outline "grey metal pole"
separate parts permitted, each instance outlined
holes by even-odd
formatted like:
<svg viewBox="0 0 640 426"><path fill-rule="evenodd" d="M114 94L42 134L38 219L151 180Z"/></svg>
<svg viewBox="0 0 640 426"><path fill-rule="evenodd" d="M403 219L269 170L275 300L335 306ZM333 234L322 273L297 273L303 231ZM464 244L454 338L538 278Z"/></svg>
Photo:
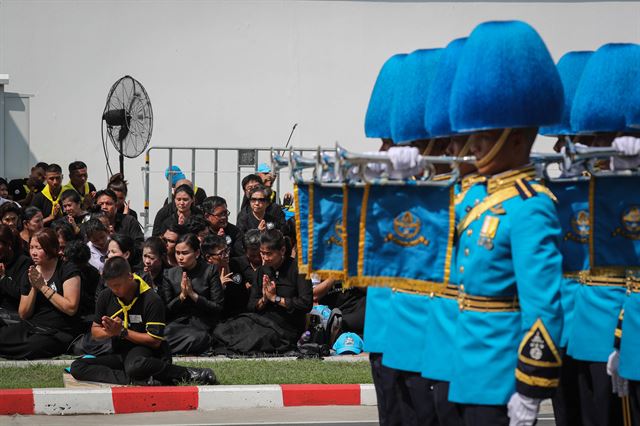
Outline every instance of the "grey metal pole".
<svg viewBox="0 0 640 426"><path fill-rule="evenodd" d="M173 173L172 169L173 163L173 148L169 148L169 161L168 188L168 201L170 204L172 197L172 187Z"/></svg>
<svg viewBox="0 0 640 426"><path fill-rule="evenodd" d="M192 148L191 151L191 180L194 187L195 189L196 179L195 171L196 165L196 148Z"/></svg>
<svg viewBox="0 0 640 426"><path fill-rule="evenodd" d="M218 177L219 179L218 170L218 148L214 149L214 195L218 195Z"/></svg>
<svg viewBox="0 0 640 426"><path fill-rule="evenodd" d="M150 178L149 171L150 173L150 149L146 151L145 160L145 165L143 169L144 173L144 213L144 229L145 234L149 226L150 216L150 208L149 210L150 203L150 186L149 182Z"/></svg>

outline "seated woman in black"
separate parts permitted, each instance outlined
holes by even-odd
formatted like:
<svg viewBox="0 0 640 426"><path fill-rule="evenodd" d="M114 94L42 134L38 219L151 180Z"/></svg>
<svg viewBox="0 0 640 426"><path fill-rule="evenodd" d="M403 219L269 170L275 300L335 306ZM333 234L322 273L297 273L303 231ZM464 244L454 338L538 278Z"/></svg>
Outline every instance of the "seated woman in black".
<svg viewBox="0 0 640 426"><path fill-rule="evenodd" d="M296 261L288 255L285 238L279 230L271 230L262 233L260 251L264 263L257 271L248 306L249 309L270 317L290 333L292 346L296 342L305 327L306 314L312 309L313 303L312 287L310 281L306 280L303 275L299 274Z"/></svg>
<svg viewBox="0 0 640 426"><path fill-rule="evenodd" d="M4 224L0 224L0 327L11 323L15 323L19 321L18 310L21 294L20 289L20 283L25 279L29 267L32 263L31 258L24 255L22 250L21 239L16 230Z"/></svg>
<svg viewBox="0 0 640 426"><path fill-rule="evenodd" d="M137 272L141 271L140 258L138 250L135 244L135 240L127 235L117 233L112 235L108 245L108 251L107 258L118 256L125 258L130 264L132 271Z"/></svg>
<svg viewBox="0 0 640 426"><path fill-rule="evenodd" d="M71 224L77 235L80 231L80 225L89 220L90 216L82 207L82 200L78 192L72 189L68 189L63 192L60 197L60 202L62 206L64 214L63 220ZM91 201L91 196L87 198Z"/></svg>
<svg viewBox="0 0 640 426"><path fill-rule="evenodd" d="M246 311L247 304L249 296L250 282L246 282L243 277L238 268L230 265L230 249L225 238L217 235L209 235L204 238L202 246L202 253L208 264L215 265L219 273L220 281L224 291L224 307L222 315L222 319L226 319L237 315Z"/></svg>
<svg viewBox="0 0 640 426"><path fill-rule="evenodd" d="M238 217L237 227L244 233L252 229L257 229L263 231L270 229L278 229L287 235L286 224L283 217L275 217L267 212L267 208L269 201L267 188L263 186L257 186L250 191L249 196L250 210L241 212Z"/></svg>
<svg viewBox="0 0 640 426"><path fill-rule="evenodd" d="M30 248L31 257L35 265L29 268L28 276L21 284L21 297L19 308L20 323L0 328L0 356L13 359L49 358L63 354L75 337L84 331L78 313L81 295L81 282L80 273L74 265L59 260L58 255L59 250L57 237L53 231L47 228L36 233L31 237Z"/></svg>
<svg viewBox="0 0 640 426"><path fill-rule="evenodd" d="M164 289L166 285L170 285L164 275L164 271L168 269L167 256L167 247L160 237L149 237L143 245L143 270L142 279L155 291L162 297L165 295Z"/></svg>
<svg viewBox="0 0 640 426"><path fill-rule="evenodd" d="M306 314L312 309L313 298L311 283L299 274L295 260L290 257L284 237L280 231L275 229L262 232L260 250L263 263L257 270L248 305L249 314L243 314L218 326L214 333L217 348L224 346L227 352L246 353L282 353L294 348L305 327Z"/></svg>
<svg viewBox="0 0 640 426"><path fill-rule="evenodd" d="M207 264L200 256L200 244L198 238L193 234L185 234L179 238L175 250L178 266L166 271L166 276L171 285L167 287L165 298L168 302L167 306L169 321L165 330L165 336L173 354L200 354L208 350L211 345L211 331L218 321L223 309L224 299L224 294L220 281L219 272L215 266Z"/></svg>
<svg viewBox="0 0 640 426"><path fill-rule="evenodd" d="M62 257L64 256L64 252L67 244L80 238L78 233L76 234L74 227L63 218L52 221L50 228L55 232L58 239L59 247L59 256Z"/></svg>
<svg viewBox="0 0 640 426"><path fill-rule="evenodd" d="M193 188L186 184L178 186L175 190L173 203L175 206L175 210L165 219L164 219L160 228L160 236L173 224L186 225L189 218L195 215L202 215L201 211L194 205L195 199Z"/></svg>
<svg viewBox="0 0 640 426"><path fill-rule="evenodd" d="M43 215L39 208L32 206L26 208L23 213L22 219L22 230L19 232L23 242L23 251L25 255L30 256L29 247L30 242L33 235L44 228Z"/></svg>

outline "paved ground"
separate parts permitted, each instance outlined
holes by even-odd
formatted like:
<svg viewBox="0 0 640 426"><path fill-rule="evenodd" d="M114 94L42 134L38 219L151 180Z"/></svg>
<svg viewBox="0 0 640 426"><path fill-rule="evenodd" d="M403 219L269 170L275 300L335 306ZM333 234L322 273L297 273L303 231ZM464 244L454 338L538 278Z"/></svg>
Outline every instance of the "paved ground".
<svg viewBox="0 0 640 426"><path fill-rule="evenodd" d="M0 416L0 425L31 425L64 426L89 425L95 426L113 424L120 426L145 425L218 426L283 425L292 426L296 425L329 426L372 426L377 425L377 408L360 406L350 407L329 406L331 407L298 407L208 411L174 412L110 415L50 416ZM538 422L537 426L555 426L552 414L542 413Z"/></svg>
<svg viewBox="0 0 640 426"><path fill-rule="evenodd" d="M110 415L56 416L0 416L0 425L32 425L63 426L90 425L94 426L110 424L115 424L119 426L142 425L216 425L240 426L245 425L329 425L333 426L348 425L370 426L377 425L377 408L360 406L350 407L300 407L233 410L174 412Z"/></svg>

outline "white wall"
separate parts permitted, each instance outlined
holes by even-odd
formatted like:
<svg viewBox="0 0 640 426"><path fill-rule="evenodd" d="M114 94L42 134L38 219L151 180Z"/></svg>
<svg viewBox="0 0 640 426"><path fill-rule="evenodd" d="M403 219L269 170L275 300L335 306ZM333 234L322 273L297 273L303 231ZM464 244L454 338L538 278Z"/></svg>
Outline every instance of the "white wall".
<svg viewBox="0 0 640 426"><path fill-rule="evenodd" d="M467 35L479 22L495 19L521 19L529 22L541 33L556 60L567 50L594 49L606 42L640 42L640 2L566 3L468 3L262 0L178 1L114 1L4 0L0 2L0 73L9 73L12 78L7 90L32 93L31 146L36 159L65 165L79 158L89 164L91 179L99 188L107 181L100 140L100 118L109 86L124 74L131 74L143 83L152 99L155 117L152 145L242 146L283 146L293 123L300 123L291 143L295 146L333 145L337 141L354 150L372 149L378 145L363 138L364 113L380 65L393 53L446 45L451 39ZM134 208L141 212L143 199L140 169L144 157L126 162ZM163 195L164 180L157 173L153 188L152 211ZM222 194L231 197L236 180L229 175ZM198 182L207 189L207 176L201 176ZM117 158L112 150L112 167L117 168ZM226 160L226 171L236 167ZM189 165L185 157L177 162ZM156 162L156 171L165 166ZM538 148L548 150L548 142ZM211 161L203 156L200 163Z"/></svg>

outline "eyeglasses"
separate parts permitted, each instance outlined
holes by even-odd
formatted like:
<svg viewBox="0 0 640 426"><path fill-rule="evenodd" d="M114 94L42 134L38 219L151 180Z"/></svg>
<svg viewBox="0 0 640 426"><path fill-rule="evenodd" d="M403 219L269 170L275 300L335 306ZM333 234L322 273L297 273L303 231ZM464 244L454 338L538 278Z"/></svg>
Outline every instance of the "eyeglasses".
<svg viewBox="0 0 640 426"><path fill-rule="evenodd" d="M212 216L220 218L227 217L229 217L231 212L228 210L226 210L226 211L215 214L209 214Z"/></svg>
<svg viewBox="0 0 640 426"><path fill-rule="evenodd" d="M257 198L253 197L249 199L251 200L249 201L253 202L264 203L266 202L266 198Z"/></svg>
<svg viewBox="0 0 640 426"><path fill-rule="evenodd" d="M229 257L230 253L230 249L227 248L227 249L213 253L207 253L205 254L205 258L207 259L211 258L216 257L224 258Z"/></svg>

